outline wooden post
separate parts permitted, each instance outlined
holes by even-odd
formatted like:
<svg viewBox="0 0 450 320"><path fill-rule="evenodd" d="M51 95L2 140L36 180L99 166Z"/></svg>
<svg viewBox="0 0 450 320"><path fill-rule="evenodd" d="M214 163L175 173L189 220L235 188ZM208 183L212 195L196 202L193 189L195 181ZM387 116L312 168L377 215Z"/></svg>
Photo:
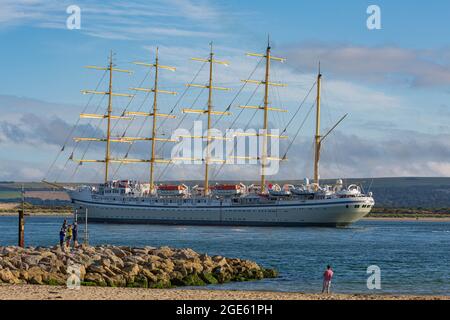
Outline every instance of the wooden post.
<svg viewBox="0 0 450 320"><path fill-rule="evenodd" d="M24 227L25 223L24 218L24 188L22 184L22 204L21 209L18 210L19 217L18 234L18 246L24 248Z"/></svg>
<svg viewBox="0 0 450 320"><path fill-rule="evenodd" d="M18 211L19 215L19 219L18 240L18 246L24 248L24 213L22 209L19 209Z"/></svg>

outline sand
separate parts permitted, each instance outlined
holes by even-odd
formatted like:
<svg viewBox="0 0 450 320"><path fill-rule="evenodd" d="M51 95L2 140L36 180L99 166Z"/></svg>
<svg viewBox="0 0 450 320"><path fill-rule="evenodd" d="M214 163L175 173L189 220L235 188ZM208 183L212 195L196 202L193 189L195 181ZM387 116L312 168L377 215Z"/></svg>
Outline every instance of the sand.
<svg viewBox="0 0 450 320"><path fill-rule="evenodd" d="M16 209L19 204L17 203L0 203L0 210L10 210L12 211Z"/></svg>
<svg viewBox="0 0 450 320"><path fill-rule="evenodd" d="M0 300L450 300L450 296L419 296L377 295L333 294L329 295L297 293L283 293L279 292L251 291L213 290L171 289L153 289L131 288L91 287L82 287L78 290L70 290L63 286L29 285L0 285Z"/></svg>

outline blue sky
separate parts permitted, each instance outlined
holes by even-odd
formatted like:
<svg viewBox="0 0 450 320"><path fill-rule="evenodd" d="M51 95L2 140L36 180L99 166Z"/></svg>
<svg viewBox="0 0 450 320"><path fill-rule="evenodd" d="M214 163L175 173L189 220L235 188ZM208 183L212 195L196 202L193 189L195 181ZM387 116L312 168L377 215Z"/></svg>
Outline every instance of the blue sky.
<svg viewBox="0 0 450 320"><path fill-rule="evenodd" d="M129 62L153 59L155 46L160 46L161 62L178 67L177 73L164 73L161 80L165 88L182 91L198 68L198 64L189 60L193 56L206 57L209 42L213 40L217 57L229 60L231 64L228 68L217 67L217 82L230 87L236 92L240 85L239 80L247 78L257 60L245 57L245 52L264 50L269 32L274 54L289 58L285 64L274 67L273 77L290 85L287 89L273 92L289 111L294 111L314 81L317 62L321 60L324 77L324 128L330 127L343 113L350 113L349 117L330 138L323 155L322 177L419 176L450 176L450 38L448 34L450 1L362 1L196 1L192 0L108 1L0 0L0 40L3 44L0 53L0 145L3 151L0 155L0 179L38 180L42 178L88 98L79 92L83 89L93 89L102 73L82 68L88 64L104 65L111 48L116 53L115 62L118 66L135 70L134 76L118 75L115 83L118 90L126 91L145 77L145 71ZM278 178L290 177L293 169L298 179L311 175L310 147L313 121L308 121L293 149L292 162L283 166ZM367 7L373 3L381 8L382 30L367 30ZM66 29L66 7L77 4L81 10L81 30ZM75 179L86 180L101 169L87 166L74 178L70 167L58 177L63 180ZM216 93L215 98L218 108L225 108L235 94ZM136 168L118 174L141 177L146 168ZM163 108L170 109L177 98L161 97ZM232 178L239 169L229 167L220 178ZM288 120L273 118L273 127L280 127ZM56 166L62 168L68 155L63 153ZM196 95L188 94L183 104L190 105ZM199 179L202 170L194 168L190 174ZM114 104L120 109L126 102L119 100ZM178 177L175 172L165 178ZM132 107L138 107L141 96ZM137 152L145 150L145 146L138 147ZM305 112L296 121L300 123ZM94 100L93 108L100 100Z"/></svg>

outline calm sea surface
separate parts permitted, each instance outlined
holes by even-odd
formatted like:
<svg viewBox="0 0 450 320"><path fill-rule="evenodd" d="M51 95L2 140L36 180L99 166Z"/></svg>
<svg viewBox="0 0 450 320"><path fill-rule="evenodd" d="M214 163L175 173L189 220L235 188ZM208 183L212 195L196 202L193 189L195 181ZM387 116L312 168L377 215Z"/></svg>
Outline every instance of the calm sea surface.
<svg viewBox="0 0 450 320"><path fill-rule="evenodd" d="M165 245L180 248L189 247L199 252L254 260L264 266L275 268L281 273L279 278L259 281L210 286L214 289L229 289L316 292L320 291L321 287L323 269L328 263L333 266L335 273L333 288L335 292L350 293L438 294L436 295L450 295L450 222L404 222L362 221L350 227L337 229L327 228L278 228L179 226L89 224L90 244L109 244L135 246L161 246ZM52 217L26 217L26 246L47 246L57 244L59 229L64 218ZM17 241L17 217L0 217L0 245L15 245ZM381 269L381 290L371 291L367 289L366 283L368 276L366 270L369 265L378 265ZM83 231L80 227L79 235L83 239Z"/></svg>

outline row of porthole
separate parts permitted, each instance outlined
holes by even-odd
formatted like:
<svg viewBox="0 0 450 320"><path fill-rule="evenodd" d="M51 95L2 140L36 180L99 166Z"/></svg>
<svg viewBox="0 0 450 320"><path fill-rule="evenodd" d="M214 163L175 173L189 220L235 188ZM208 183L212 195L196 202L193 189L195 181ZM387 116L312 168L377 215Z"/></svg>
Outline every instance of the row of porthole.
<svg viewBox="0 0 450 320"><path fill-rule="evenodd" d="M356 205L353 207L357 208L361 208L359 207L366 208L371 208L371 205ZM346 205L346 208L349 208L349 205Z"/></svg>

